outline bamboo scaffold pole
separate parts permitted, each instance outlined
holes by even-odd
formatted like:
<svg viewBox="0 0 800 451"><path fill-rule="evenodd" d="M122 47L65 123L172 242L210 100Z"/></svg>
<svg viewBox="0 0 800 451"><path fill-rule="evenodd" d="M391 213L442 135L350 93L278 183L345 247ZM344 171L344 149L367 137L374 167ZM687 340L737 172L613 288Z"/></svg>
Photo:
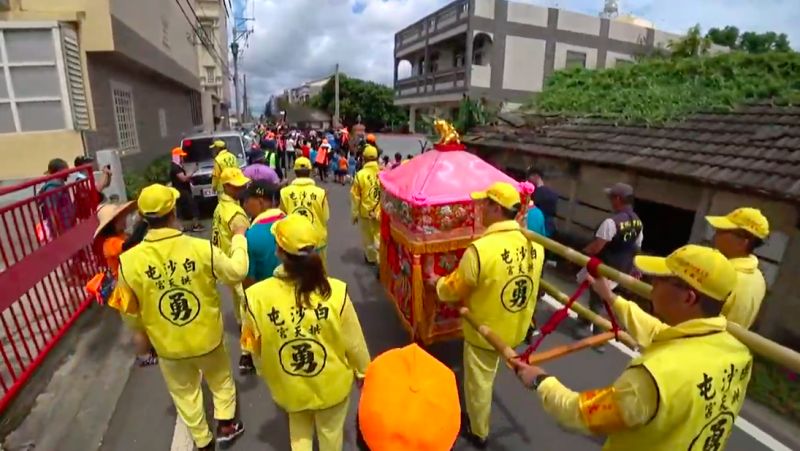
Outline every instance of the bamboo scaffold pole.
<svg viewBox="0 0 800 451"><path fill-rule="evenodd" d="M727 330L755 353L796 373L800 373L800 353L763 337L753 332L749 331L734 323L728 322ZM569 247L543 236L534 233L527 230L522 230L528 239L542 245L546 249L577 265L584 266L588 263L589 257ZM602 263L598 268L598 273L607 279L612 280L633 293L648 299L650 298L651 286L643 282ZM610 327L610 323L605 325L592 320L588 314L590 310L576 304L572 305L575 312L604 328ZM542 281L543 288L558 300L563 301L555 293L560 293L552 284Z"/></svg>

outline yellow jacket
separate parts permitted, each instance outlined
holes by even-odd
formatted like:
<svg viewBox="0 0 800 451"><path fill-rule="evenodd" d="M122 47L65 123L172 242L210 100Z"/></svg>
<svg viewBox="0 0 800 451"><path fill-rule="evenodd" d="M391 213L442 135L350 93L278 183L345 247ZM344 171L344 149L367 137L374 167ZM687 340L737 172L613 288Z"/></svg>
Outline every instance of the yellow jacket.
<svg viewBox="0 0 800 451"><path fill-rule="evenodd" d="M749 329L756 319L766 292L766 282L758 267L759 261L755 255L741 258L734 258L729 260L737 271L737 283L735 289L723 306L722 313L728 320L738 324L745 328Z"/></svg>
<svg viewBox="0 0 800 451"><path fill-rule="evenodd" d="M286 214L297 213L307 217L315 228L322 238L320 247L326 246L328 237L327 225L329 218L329 205L326 193L324 189L316 185L313 179L304 177L295 179L287 186L281 189L280 193L281 201L281 208Z"/></svg>
<svg viewBox="0 0 800 451"><path fill-rule="evenodd" d="M369 161L363 167L355 176L351 190L351 210L353 218L367 218L378 219L380 216L380 209L381 187L378 177L380 170L378 163L374 161Z"/></svg>
<svg viewBox="0 0 800 451"><path fill-rule="evenodd" d="M609 439L603 450L641 449L669 451L673 449L688 449L693 438L707 433L705 413L706 404L694 396L699 390L697 384L705 382L704 371L718 383L730 373L728 364L733 364L737 376L724 386L719 386L714 414L728 415L719 409L723 400L734 418L741 408L750 374L752 358L747 348L726 332L726 319L722 317L692 320L671 327L645 312L634 303L618 297L613 306L616 314L636 341L644 347L643 355L634 359L610 387L580 393L570 390L554 377L546 378L537 390L545 411L552 416L563 426L580 432L607 435ZM707 360L709 349L726 354L726 358L712 361ZM724 441L730 433L731 420L720 439ZM599 415L590 415L591 411L605 412ZM710 391L700 395L710 398Z"/></svg>
<svg viewBox="0 0 800 451"><path fill-rule="evenodd" d="M227 168L234 167L239 167L238 160L235 155L230 152L226 149L224 149L215 156L212 172L212 187L218 194L223 192L222 186L219 181L222 171Z"/></svg>
<svg viewBox="0 0 800 451"><path fill-rule="evenodd" d="M219 247L222 251L227 253L230 249L230 245L234 230L238 227L249 228L250 222L245 212L238 202L230 196L224 193L221 193L216 207L213 214L212 225L212 237L211 241L213 245Z"/></svg>
<svg viewBox="0 0 800 451"><path fill-rule="evenodd" d="M455 271L437 282L437 294L444 303L462 300L480 322L488 326L506 343L514 347L522 341L529 327L534 312L543 265L544 251L541 245L531 242L522 234L520 225L514 219L495 223L488 227L484 235L470 245L464 253ZM494 350L471 325L463 323L463 332L465 341L480 348Z"/></svg>
<svg viewBox="0 0 800 451"><path fill-rule="evenodd" d="M207 240L191 237L171 228L149 230L142 243L121 254L119 277L116 289L118 295L110 305L126 314L137 316L160 357L171 359L180 359L203 355L215 349L222 343L223 335L221 304L216 285L217 279L229 284L238 283L245 277L249 264L245 237L236 235L232 240L230 257L214 246Z"/></svg>

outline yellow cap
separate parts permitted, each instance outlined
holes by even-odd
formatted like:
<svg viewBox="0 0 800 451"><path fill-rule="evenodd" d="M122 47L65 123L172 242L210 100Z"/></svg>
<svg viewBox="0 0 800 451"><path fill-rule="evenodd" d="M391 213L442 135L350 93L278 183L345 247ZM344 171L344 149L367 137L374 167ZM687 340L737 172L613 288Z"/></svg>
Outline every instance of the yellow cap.
<svg viewBox="0 0 800 451"><path fill-rule="evenodd" d="M304 157L300 157L295 160L294 166L294 170L311 170L312 166L311 162L308 158Z"/></svg>
<svg viewBox="0 0 800 451"><path fill-rule="evenodd" d="M760 239L765 239L769 234L769 224L767 218L762 214L760 210L753 208L739 208L725 216L707 216L706 219L710 225L716 229L723 230L731 230L740 229L746 231Z"/></svg>
<svg viewBox="0 0 800 451"><path fill-rule="evenodd" d="M503 182L496 182L489 187L486 191L478 192L472 192L471 197L475 200L490 199L507 209L513 209L518 208L521 202L521 197L519 192L511 184Z"/></svg>
<svg viewBox="0 0 800 451"><path fill-rule="evenodd" d="M724 302L735 287L737 280L736 270L724 255L717 250L703 246L693 245L685 245L666 257L639 256L635 257L635 265L645 274L658 277L675 277L679 278L698 291L716 300Z"/></svg>
<svg viewBox="0 0 800 451"><path fill-rule="evenodd" d="M309 219L302 215L298 214L290 214L284 218L275 222L271 228L271 232L275 236L277 245L286 252L295 255L308 255L316 249L320 243L319 235Z"/></svg>
<svg viewBox="0 0 800 451"><path fill-rule="evenodd" d="M240 169L236 167L232 167L230 168L226 168L221 172L220 177L220 181L222 185L229 184L236 187L241 187L247 185L250 181L250 179L246 177Z"/></svg>
<svg viewBox="0 0 800 451"><path fill-rule="evenodd" d="M209 148L225 149L227 147L224 141L220 140L215 140Z"/></svg>
<svg viewBox="0 0 800 451"><path fill-rule="evenodd" d="M378 157L378 151L376 147L368 144L364 148L363 153L363 157L366 158L377 159Z"/></svg>
<svg viewBox="0 0 800 451"><path fill-rule="evenodd" d="M180 195L179 191L171 187L160 184L153 184L143 188L139 196L137 203L139 211L144 215L159 216L165 216L175 208L176 202Z"/></svg>

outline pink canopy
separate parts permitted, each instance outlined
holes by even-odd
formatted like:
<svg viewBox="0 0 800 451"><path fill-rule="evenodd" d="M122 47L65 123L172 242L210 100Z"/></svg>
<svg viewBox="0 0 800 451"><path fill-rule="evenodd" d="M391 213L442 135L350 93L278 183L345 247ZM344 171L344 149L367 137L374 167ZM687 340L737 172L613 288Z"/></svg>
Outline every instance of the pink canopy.
<svg viewBox="0 0 800 451"><path fill-rule="evenodd" d="M449 150L445 151L431 150L394 169L381 172L379 177L385 191L398 198L418 206L438 205L469 201L471 192L486 190L494 182L508 182L521 191L525 190L516 181L477 156L463 150Z"/></svg>

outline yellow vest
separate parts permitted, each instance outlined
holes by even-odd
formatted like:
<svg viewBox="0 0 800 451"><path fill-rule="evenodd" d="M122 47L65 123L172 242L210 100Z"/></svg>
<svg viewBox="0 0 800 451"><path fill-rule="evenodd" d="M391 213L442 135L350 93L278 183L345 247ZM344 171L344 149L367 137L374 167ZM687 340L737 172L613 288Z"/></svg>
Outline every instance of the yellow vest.
<svg viewBox="0 0 800 451"><path fill-rule="evenodd" d="M295 286L287 280L279 277L273 277L255 284L246 290L247 302L261 336L261 374L265 379L275 402L288 412L323 409L331 407L342 402L350 392L354 378L354 371L347 363L344 338L341 332L341 319L347 288L345 283L337 279L329 278L332 291L330 298L324 302L317 294L311 297L311 308L297 309L295 301Z"/></svg>
<svg viewBox="0 0 800 451"><path fill-rule="evenodd" d="M286 214L298 213L308 218L322 238L323 246L327 241L327 221L323 220L324 216L323 212L326 193L323 188L316 186L315 182L309 178L299 178L294 180L291 184L281 189L281 204L282 208Z"/></svg>
<svg viewBox="0 0 800 451"><path fill-rule="evenodd" d="M180 231L172 229L158 229L150 232L140 244L120 255L120 270L139 302L141 322L159 356L168 359L180 359L204 355L217 348L223 341L223 327L220 301L212 268L210 241L183 235Z"/></svg>
<svg viewBox="0 0 800 451"><path fill-rule="evenodd" d="M230 152L226 149L220 151L214 159L214 166L212 174L212 184L217 193L223 193L222 186L219 182L219 178L222 171L227 168L234 167L239 167L238 160L235 155Z"/></svg>
<svg viewBox="0 0 800 451"><path fill-rule="evenodd" d="M358 186L360 193L359 216L365 218L378 218L380 211L381 185L378 176L380 169L377 162L367 162L364 166L355 176L354 183Z"/></svg>
<svg viewBox="0 0 800 451"><path fill-rule="evenodd" d="M648 424L631 430L609 435L603 450L607 451L626 450L670 451L680 450L701 451L706 449L723 450L733 428L734 422L743 404L752 366L752 357L747 347L725 331L654 342L644 350L641 356L631 361L630 366L644 366L652 376L657 385L659 397L657 413Z"/></svg>
<svg viewBox="0 0 800 451"><path fill-rule="evenodd" d="M723 306L722 313L727 319L748 329L752 326L756 319L766 292L766 282L758 266L758 258L754 255L742 258L734 258L729 260L737 271L737 285Z"/></svg>
<svg viewBox="0 0 800 451"><path fill-rule="evenodd" d="M466 300L466 304L478 320L489 327L506 343L513 347L517 345L523 340L530 325L534 311L544 259L544 250L541 245L529 241L522 233L517 222L508 221L513 229L488 233L472 243L478 255L479 265L478 283ZM475 346L490 350L495 349L472 327L464 323L462 328L465 341Z"/></svg>
<svg viewBox="0 0 800 451"><path fill-rule="evenodd" d="M238 214L247 219L247 215L238 202L228 195L223 193L219 195L219 200L213 214L212 231L212 245L219 247L226 255L230 252L231 241L233 234L230 227L231 222Z"/></svg>

